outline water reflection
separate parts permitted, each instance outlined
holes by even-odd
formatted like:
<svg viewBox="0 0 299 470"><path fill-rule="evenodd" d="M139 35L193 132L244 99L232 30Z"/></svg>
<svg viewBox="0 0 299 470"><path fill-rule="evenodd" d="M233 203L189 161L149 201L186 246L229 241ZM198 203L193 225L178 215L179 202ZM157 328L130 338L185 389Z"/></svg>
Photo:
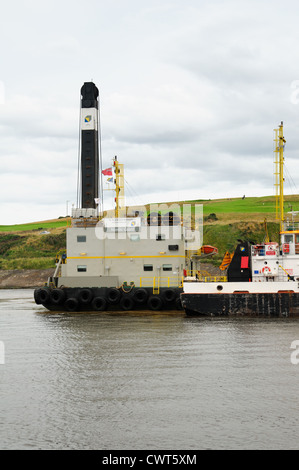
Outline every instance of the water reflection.
<svg viewBox="0 0 299 470"><path fill-rule="evenodd" d="M6 353L5 365L0 366L0 418L3 425L0 434L0 448L85 449L165 449L298 448L296 433L299 409L297 398L298 368L290 363L290 346L292 341L299 338L299 322L291 319L220 319L186 318L184 314L151 314L129 313L65 314L49 313L34 304L31 291L2 291L0 295L0 340L5 341Z"/></svg>

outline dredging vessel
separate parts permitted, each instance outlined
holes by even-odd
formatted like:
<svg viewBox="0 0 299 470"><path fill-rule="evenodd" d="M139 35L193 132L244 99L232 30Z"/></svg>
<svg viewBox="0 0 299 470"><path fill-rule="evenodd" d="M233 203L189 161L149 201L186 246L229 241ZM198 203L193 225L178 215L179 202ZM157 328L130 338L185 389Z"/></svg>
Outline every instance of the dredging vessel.
<svg viewBox="0 0 299 470"><path fill-rule="evenodd" d="M227 282L200 282L194 275L184 280L183 291L181 298L182 305L188 315L227 316L233 315L283 317L299 315L299 223L296 219L297 213L292 211L289 217L285 217L284 213L283 180L283 169L285 140L283 134L283 121L275 132L275 178L277 210L280 226L280 243L272 243L268 240L260 244L247 241L240 241L235 251L227 270Z"/></svg>
<svg viewBox="0 0 299 470"><path fill-rule="evenodd" d="M81 89L81 119L80 184L80 207L72 209L71 224L66 230L66 251L57 256L55 271L44 287L35 289L34 294L35 302L49 310L62 311L90 311L121 310L130 311L135 309L158 310L176 310L181 308L180 298L184 275L188 269L199 269L202 241L199 228L202 215L199 210L195 216L196 208L188 206L183 209L178 205L153 205L142 210L125 207L124 194L124 166L114 157L110 168L102 169L99 148L99 91L93 82L85 82ZM115 211L109 215L100 212L99 205L103 195L102 174L111 177L115 186ZM182 211L184 215L182 222Z"/></svg>

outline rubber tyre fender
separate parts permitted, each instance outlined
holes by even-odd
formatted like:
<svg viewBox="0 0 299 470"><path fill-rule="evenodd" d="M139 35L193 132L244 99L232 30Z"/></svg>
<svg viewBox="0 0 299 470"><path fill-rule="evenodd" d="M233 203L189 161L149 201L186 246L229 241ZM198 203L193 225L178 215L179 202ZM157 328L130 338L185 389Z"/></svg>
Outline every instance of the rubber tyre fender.
<svg viewBox="0 0 299 470"><path fill-rule="evenodd" d="M166 289L163 293L163 297L167 302L171 302L175 300L176 294L174 289Z"/></svg>
<svg viewBox="0 0 299 470"><path fill-rule="evenodd" d="M91 303L91 302L93 298L93 294L91 290L87 288L84 288L79 290L78 297L79 302L85 305Z"/></svg>
<svg viewBox="0 0 299 470"><path fill-rule="evenodd" d="M49 290L45 288L41 288L38 293L38 297L40 301L41 304L45 304L49 302L50 300L50 295Z"/></svg>
<svg viewBox="0 0 299 470"><path fill-rule="evenodd" d="M148 293L145 289L139 288L135 290L133 294L134 301L139 304L145 303L146 302L148 297Z"/></svg>
<svg viewBox="0 0 299 470"><path fill-rule="evenodd" d="M64 305L68 312L74 312L78 310L79 304L78 300L76 298L70 297L65 301Z"/></svg>
<svg viewBox="0 0 299 470"><path fill-rule="evenodd" d="M91 304L92 310L97 311L102 311L106 310L107 304L107 302L105 298L100 296L98 296L93 299Z"/></svg>
<svg viewBox="0 0 299 470"><path fill-rule="evenodd" d="M52 289L50 293L50 297L53 304L58 305L62 303L64 301L65 297L65 292L61 289Z"/></svg>
<svg viewBox="0 0 299 470"><path fill-rule="evenodd" d="M115 304L119 303L121 296L121 292L116 288L110 288L108 291L107 298L109 303L114 304Z"/></svg>
<svg viewBox="0 0 299 470"><path fill-rule="evenodd" d="M123 309L121 310L129 311L134 309L134 301L132 297L126 296L127 297L123 297L120 302L120 307Z"/></svg>
<svg viewBox="0 0 299 470"><path fill-rule="evenodd" d="M40 290L42 289L35 289L34 292L34 297L35 303L39 305L40 304L41 304L40 294Z"/></svg>
<svg viewBox="0 0 299 470"><path fill-rule="evenodd" d="M162 299L160 297L156 296L150 296L148 300L147 305L150 310L157 311L162 309L163 305Z"/></svg>
<svg viewBox="0 0 299 470"><path fill-rule="evenodd" d="M181 301L181 300L180 296L176 298L175 302L177 310L182 310L183 308Z"/></svg>

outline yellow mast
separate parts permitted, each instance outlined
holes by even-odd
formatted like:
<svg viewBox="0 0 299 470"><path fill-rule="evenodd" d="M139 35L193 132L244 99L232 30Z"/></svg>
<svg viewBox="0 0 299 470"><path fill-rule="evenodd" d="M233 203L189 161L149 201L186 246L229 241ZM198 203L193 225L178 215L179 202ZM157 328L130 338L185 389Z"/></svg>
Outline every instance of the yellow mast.
<svg viewBox="0 0 299 470"><path fill-rule="evenodd" d="M115 168L115 190L116 194L115 201L115 217L117 218L121 217L123 212L125 208L124 184L124 165L119 163L116 156L115 157L113 161L113 164Z"/></svg>
<svg viewBox="0 0 299 470"><path fill-rule="evenodd" d="M274 150L275 158L274 160L275 168L274 172L275 176L276 200L276 219L279 220L280 226L280 232L283 228L284 218L284 196L283 192L284 180L283 174L284 154L283 156L285 141L283 134L283 124L282 120L278 129L274 129L275 135L274 139L275 145Z"/></svg>

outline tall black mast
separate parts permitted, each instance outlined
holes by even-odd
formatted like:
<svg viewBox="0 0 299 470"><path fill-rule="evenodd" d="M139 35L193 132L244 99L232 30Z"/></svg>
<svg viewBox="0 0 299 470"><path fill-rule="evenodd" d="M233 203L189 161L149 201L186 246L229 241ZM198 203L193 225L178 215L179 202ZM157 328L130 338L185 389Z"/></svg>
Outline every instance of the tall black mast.
<svg viewBox="0 0 299 470"><path fill-rule="evenodd" d="M94 201L99 197L99 149L98 126L98 97L99 93L98 89L93 82L85 82L81 89L81 208L96 208L98 204Z"/></svg>

